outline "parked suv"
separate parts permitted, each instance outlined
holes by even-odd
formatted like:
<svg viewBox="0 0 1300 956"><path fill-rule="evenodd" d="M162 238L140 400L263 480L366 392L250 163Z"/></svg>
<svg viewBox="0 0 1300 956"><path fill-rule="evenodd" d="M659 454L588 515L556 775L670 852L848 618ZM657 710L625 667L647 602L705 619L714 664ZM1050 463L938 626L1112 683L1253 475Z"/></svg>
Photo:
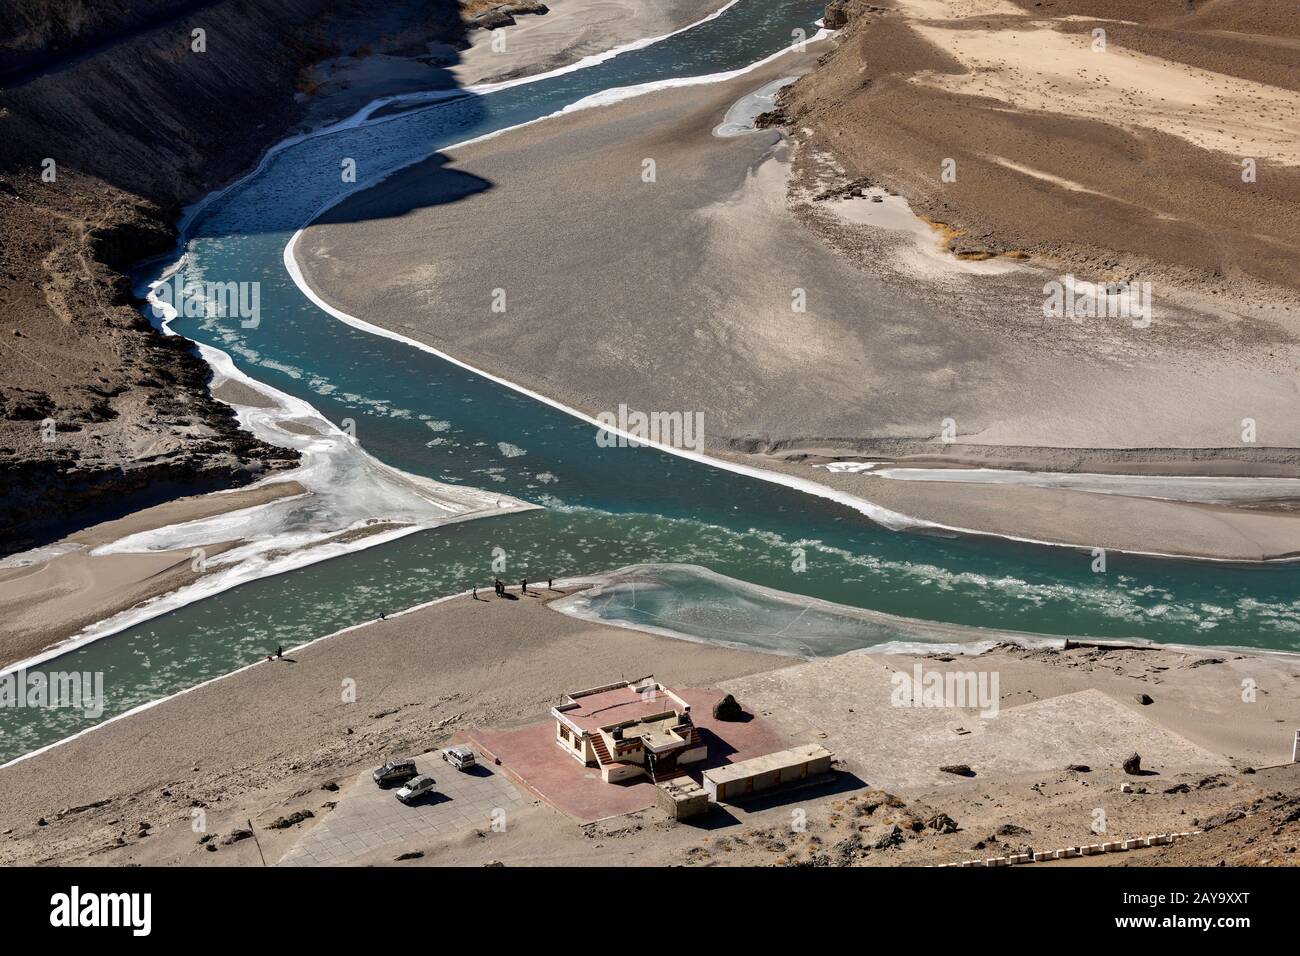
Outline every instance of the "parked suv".
<svg viewBox="0 0 1300 956"><path fill-rule="evenodd" d="M435 782L431 776L421 775L410 781L397 791L396 798L405 804L411 803L431 792Z"/></svg>
<svg viewBox="0 0 1300 956"><path fill-rule="evenodd" d="M373 771L372 778L380 787L388 787L406 782L417 776L418 771L413 760L394 760L387 763Z"/></svg>
<svg viewBox="0 0 1300 956"><path fill-rule="evenodd" d="M476 758L474 752L468 747L461 744L444 749L441 753L442 758L458 770L467 770L476 765Z"/></svg>

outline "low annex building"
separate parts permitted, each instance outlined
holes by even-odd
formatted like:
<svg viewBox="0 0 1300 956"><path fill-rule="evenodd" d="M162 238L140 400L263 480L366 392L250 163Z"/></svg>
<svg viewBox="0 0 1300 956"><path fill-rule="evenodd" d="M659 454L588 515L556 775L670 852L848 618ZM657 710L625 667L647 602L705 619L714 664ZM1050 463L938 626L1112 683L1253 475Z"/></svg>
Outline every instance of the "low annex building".
<svg viewBox="0 0 1300 956"><path fill-rule="evenodd" d="M691 718L691 707L684 699L649 676L637 682L625 681L572 693L550 711L556 722L556 743L583 765L599 767L604 782L611 783L645 776L656 782L684 775L686 765L705 760L708 750Z"/></svg>

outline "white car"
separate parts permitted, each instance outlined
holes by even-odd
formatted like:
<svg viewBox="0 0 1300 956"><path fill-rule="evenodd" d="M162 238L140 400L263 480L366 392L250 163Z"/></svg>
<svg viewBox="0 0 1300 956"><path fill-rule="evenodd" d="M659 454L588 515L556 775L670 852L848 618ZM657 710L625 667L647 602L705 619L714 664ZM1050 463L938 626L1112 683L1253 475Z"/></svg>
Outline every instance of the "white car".
<svg viewBox="0 0 1300 956"><path fill-rule="evenodd" d="M431 776L421 774L408 782L397 791L396 795L397 799L405 804L410 804L432 791L435 781Z"/></svg>
<svg viewBox="0 0 1300 956"><path fill-rule="evenodd" d="M472 749L463 745L457 745L444 749L441 753L442 759L457 769L464 771L468 770L476 765L476 758Z"/></svg>

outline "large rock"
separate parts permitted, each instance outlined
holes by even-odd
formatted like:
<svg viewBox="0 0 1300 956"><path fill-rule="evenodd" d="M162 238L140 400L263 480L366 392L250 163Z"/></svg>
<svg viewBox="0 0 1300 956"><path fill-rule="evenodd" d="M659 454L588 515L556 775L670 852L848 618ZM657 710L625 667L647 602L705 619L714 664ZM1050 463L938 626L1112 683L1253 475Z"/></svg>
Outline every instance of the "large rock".
<svg viewBox="0 0 1300 956"><path fill-rule="evenodd" d="M893 825L873 842L873 849L887 849L902 844L904 837L903 832L899 826Z"/></svg>
<svg viewBox="0 0 1300 956"><path fill-rule="evenodd" d="M1207 819L1202 825L1202 829L1209 830L1222 826L1243 818L1247 815L1241 809L1236 808L1225 812L1214 815Z"/></svg>
<svg viewBox="0 0 1300 956"><path fill-rule="evenodd" d="M513 16L500 7L495 7L474 16L467 21L469 26L492 30L507 26L515 25L516 21Z"/></svg>
<svg viewBox="0 0 1300 956"><path fill-rule="evenodd" d="M1134 751L1123 763L1122 766L1125 773L1132 775L1140 775L1142 772L1140 755Z"/></svg>
<svg viewBox="0 0 1300 956"><path fill-rule="evenodd" d="M959 828L957 824L951 817L944 813L940 812L935 814L926 822L929 827L942 833L951 833L956 832Z"/></svg>
<svg viewBox="0 0 1300 956"><path fill-rule="evenodd" d="M482 28L491 30L516 24L515 16L524 14L543 15L549 12L549 8L543 3L532 0L519 0L519 2L503 3L473 16L467 22L469 26Z"/></svg>
<svg viewBox="0 0 1300 956"><path fill-rule="evenodd" d="M732 694L728 694L714 705L712 713L715 719L725 721L738 721L743 719L744 711Z"/></svg>

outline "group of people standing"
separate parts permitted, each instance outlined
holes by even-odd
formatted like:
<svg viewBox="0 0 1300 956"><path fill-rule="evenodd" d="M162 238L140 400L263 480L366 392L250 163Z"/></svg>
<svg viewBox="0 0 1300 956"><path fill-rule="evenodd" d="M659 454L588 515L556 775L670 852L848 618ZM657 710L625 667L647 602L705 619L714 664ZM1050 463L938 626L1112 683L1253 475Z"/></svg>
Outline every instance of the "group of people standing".
<svg viewBox="0 0 1300 956"><path fill-rule="evenodd" d="M494 581L494 590L497 596L501 597L505 596L506 590L506 583L499 578ZM528 594L528 580L525 578L520 581L521 593ZM553 589L553 578L547 578L547 585L548 590ZM478 600L477 586L473 587L473 600Z"/></svg>

